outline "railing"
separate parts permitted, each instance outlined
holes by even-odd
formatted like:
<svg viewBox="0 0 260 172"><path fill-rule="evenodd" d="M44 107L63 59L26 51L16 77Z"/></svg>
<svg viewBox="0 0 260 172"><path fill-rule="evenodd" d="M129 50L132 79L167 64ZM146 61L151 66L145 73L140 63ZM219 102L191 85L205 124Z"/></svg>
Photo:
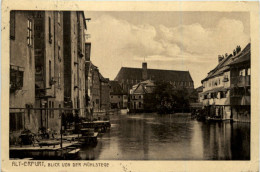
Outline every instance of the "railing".
<svg viewBox="0 0 260 172"><path fill-rule="evenodd" d="M37 118L36 116L39 115L40 119L39 123L36 127L35 131L31 131L31 133L37 135L46 134L55 136L60 140L60 144L59 142L61 149L63 146L63 137L64 135L70 128L73 125L75 131L77 130L76 126L79 126L80 122L80 118L83 116L79 116L81 110L87 111L87 109L85 108L49 108L45 107L39 108L22 108L10 107L9 110L10 110L10 114L13 113L22 113L23 115L22 130L26 129L29 125L30 127L34 125L33 123L28 123L25 121L31 120L30 117L32 115L37 115L34 117ZM56 126L52 123L51 125L51 121L60 121L60 124ZM87 118L91 117L86 115L82 118ZM58 138L58 130L60 131L59 136L60 134L60 138ZM10 115L10 120L12 120L12 118ZM43 129L46 131L41 131L41 129ZM47 138L43 138L41 139L45 139ZM73 118L70 117L73 116ZM74 124L72 123L75 122Z"/></svg>
<svg viewBox="0 0 260 172"><path fill-rule="evenodd" d="M250 77L249 75L247 76L241 76L235 77L231 77L231 87L235 87L237 86L239 87L250 86Z"/></svg>

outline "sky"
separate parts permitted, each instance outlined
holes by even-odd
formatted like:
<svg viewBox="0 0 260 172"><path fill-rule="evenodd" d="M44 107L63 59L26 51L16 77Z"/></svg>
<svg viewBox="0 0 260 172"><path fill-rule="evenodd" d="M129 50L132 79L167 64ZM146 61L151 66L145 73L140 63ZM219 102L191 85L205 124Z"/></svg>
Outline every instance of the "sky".
<svg viewBox="0 0 260 172"><path fill-rule="evenodd" d="M99 69L102 75L112 80L115 78L121 67L136 67L141 68L143 60L147 62L148 68L153 69L180 70L189 71L193 79L195 88L201 86L201 80L205 78L208 72L214 68L218 63L218 55L231 54L238 44L243 49L250 41L250 14L247 12L162 12L132 12L116 11L101 12L85 11L85 18L92 18L87 24L87 33L92 36L86 41L91 43L91 60Z"/></svg>

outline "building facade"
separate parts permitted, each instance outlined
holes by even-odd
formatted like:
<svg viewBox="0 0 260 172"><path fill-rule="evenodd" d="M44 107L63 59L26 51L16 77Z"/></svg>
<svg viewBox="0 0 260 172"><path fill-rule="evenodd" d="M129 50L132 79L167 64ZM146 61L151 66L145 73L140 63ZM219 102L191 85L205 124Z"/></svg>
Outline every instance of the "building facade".
<svg viewBox="0 0 260 172"><path fill-rule="evenodd" d="M64 94L65 106L69 108L76 109L79 117L86 117L86 112L85 108L86 104L85 93L85 41L84 30L86 29L86 25L85 21L84 12L78 12L76 11L72 12L68 11L64 13L63 19L64 23L64 32L63 36L64 42L64 61L66 61L64 68ZM77 113L74 109L73 114Z"/></svg>
<svg viewBox="0 0 260 172"><path fill-rule="evenodd" d="M155 86L154 82L151 80L148 80L141 82L133 86L131 90L130 88L130 111L137 112L147 111L151 111L154 110L155 107L153 102L154 102L155 97L153 93Z"/></svg>
<svg viewBox="0 0 260 172"><path fill-rule="evenodd" d="M122 67L114 80L119 82L121 86L123 89L123 91L129 94L129 92L133 85L135 85L141 82L149 79L155 81L155 82L160 81L164 81L171 82L172 86L176 88L185 88L190 91L193 91L194 87L193 81L189 72L190 71L182 71L168 70L152 69L148 69L147 64L148 63L144 62L143 61L142 68L134 68Z"/></svg>
<svg viewBox="0 0 260 172"><path fill-rule="evenodd" d="M14 134L10 134L10 143L16 142L18 136L22 130L29 130L34 133L36 133L41 130L48 130L59 134L61 126L61 109L65 107L84 109L85 105L85 61L84 56L85 52L84 41L84 29L86 29L85 21L83 12L42 11L11 11L10 18L10 127L10 131ZM84 116L84 110L79 110L80 116Z"/></svg>
<svg viewBox="0 0 260 172"><path fill-rule="evenodd" d="M234 121L249 122L251 121L251 99L250 101L251 95L251 90L250 92L251 84L251 73L250 60L251 62L250 43L242 52L239 57L238 57L229 65L230 67L231 82L230 93L230 97L232 116Z"/></svg>
<svg viewBox="0 0 260 172"><path fill-rule="evenodd" d="M101 83L100 89L101 87L100 96L100 103L101 103L100 105L101 111L106 111L110 110L110 87L109 80L108 78L104 78L100 73L100 85Z"/></svg>
<svg viewBox="0 0 260 172"><path fill-rule="evenodd" d="M89 111L88 109L90 115L93 115L93 111L94 112L106 111L110 109L110 98L109 93L110 95L110 89L109 80L108 78L104 78L100 72L99 71L98 67L94 65L91 61L86 61L85 63L86 67L86 71L85 74L87 79L85 85L87 91L87 95L86 95L88 103L87 103L89 107L88 106Z"/></svg>
<svg viewBox="0 0 260 172"><path fill-rule="evenodd" d="M118 82L119 81L110 81L110 100L111 108L114 109L123 109L127 108L128 98L127 94L124 94L123 90L121 86Z"/></svg>
<svg viewBox="0 0 260 172"><path fill-rule="evenodd" d="M34 17L33 13L29 12L15 11L11 11L10 16L10 95L9 99L10 115L10 144L17 142L17 138L21 131L27 128L36 131L38 127L40 121L38 121L37 114L28 109L35 107L35 64L34 49L32 36L27 37L27 35L31 35L34 34ZM19 109L12 109L15 108L27 108L27 110Z"/></svg>
<svg viewBox="0 0 260 172"><path fill-rule="evenodd" d="M207 77L202 80L203 90L200 94L202 97L201 102L202 100L203 106L207 109L207 113L209 117L223 119L221 120L233 119L236 112L243 103L236 101L235 97L239 94L241 99L246 100L250 99L244 90L250 89L250 85L246 84L240 86L236 85L238 79L243 78L249 78L246 71L250 70L250 61L245 62L240 59L250 58L250 44L248 44L242 52L239 46L234 50L233 54L218 57L219 64L211 71L209 72ZM247 105L247 115L248 113L248 109L250 102L246 101L245 108ZM245 71L241 73L243 77L239 75L239 71ZM239 61L243 61L242 66L240 65ZM236 110L234 110L234 106L236 106ZM248 87L244 89L240 89L245 87Z"/></svg>

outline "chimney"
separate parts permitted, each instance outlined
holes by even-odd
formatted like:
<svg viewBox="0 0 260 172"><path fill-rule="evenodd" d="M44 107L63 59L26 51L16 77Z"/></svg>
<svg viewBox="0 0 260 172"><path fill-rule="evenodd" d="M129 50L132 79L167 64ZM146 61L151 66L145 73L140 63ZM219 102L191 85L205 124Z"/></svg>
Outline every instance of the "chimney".
<svg viewBox="0 0 260 172"><path fill-rule="evenodd" d="M143 62L142 65L142 78L143 80L147 80L148 79L147 66L147 62Z"/></svg>
<svg viewBox="0 0 260 172"><path fill-rule="evenodd" d="M237 52L236 54L236 49L234 49L233 52L233 56L236 56Z"/></svg>
<svg viewBox="0 0 260 172"><path fill-rule="evenodd" d="M218 55L218 62L220 63L224 58L224 56Z"/></svg>

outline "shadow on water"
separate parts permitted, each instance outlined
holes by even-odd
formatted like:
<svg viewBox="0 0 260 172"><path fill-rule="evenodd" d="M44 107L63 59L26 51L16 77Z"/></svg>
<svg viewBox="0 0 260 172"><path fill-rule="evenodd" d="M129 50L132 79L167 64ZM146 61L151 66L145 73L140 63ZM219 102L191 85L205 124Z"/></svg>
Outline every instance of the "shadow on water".
<svg viewBox="0 0 260 172"><path fill-rule="evenodd" d="M250 160L250 123L241 123L219 122L211 123L203 122L199 122L191 119L189 114L169 115L145 114L137 114L133 115L121 115L111 116L111 121L112 125L110 131L99 137L97 146L88 146L83 148L79 153L80 159L89 160L99 159L104 160Z"/></svg>

